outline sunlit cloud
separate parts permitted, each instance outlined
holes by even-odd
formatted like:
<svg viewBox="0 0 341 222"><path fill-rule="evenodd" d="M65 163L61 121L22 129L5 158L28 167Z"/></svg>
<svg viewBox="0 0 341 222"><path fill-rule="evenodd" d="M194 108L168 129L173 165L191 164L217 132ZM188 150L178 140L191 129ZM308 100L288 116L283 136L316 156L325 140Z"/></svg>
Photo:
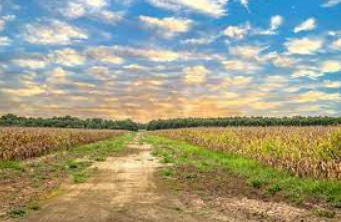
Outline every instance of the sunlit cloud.
<svg viewBox="0 0 341 222"><path fill-rule="evenodd" d="M64 48L66 49L58 50L54 51L53 53L49 54L49 58L52 63L55 63L60 65L72 67L72 66L76 66L84 64L86 60L86 58L76 51L70 48Z"/></svg>
<svg viewBox="0 0 341 222"><path fill-rule="evenodd" d="M182 33L188 32L189 31L191 27L193 22L191 20L187 19L178 18L172 17L168 17L160 19L158 18L146 16L140 16L139 19L143 23L146 28L153 29L157 30L158 34L167 38L171 38L176 35Z"/></svg>
<svg viewBox="0 0 341 222"><path fill-rule="evenodd" d="M327 73L331 73L340 72L341 70L341 61L329 60L328 61L324 61L321 66L321 71Z"/></svg>
<svg viewBox="0 0 341 222"><path fill-rule="evenodd" d="M206 81L206 77L210 72L206 67L202 66L195 66L193 67L187 67L183 69L184 78L184 82L187 84L200 84L205 82Z"/></svg>
<svg viewBox="0 0 341 222"><path fill-rule="evenodd" d="M330 94L324 92L318 91L308 91L308 92L301 94L297 96L297 102L303 103L308 102L328 101L333 101L338 100L341 98L339 94L338 93L334 93Z"/></svg>
<svg viewBox="0 0 341 222"><path fill-rule="evenodd" d="M297 33L304 31L310 31L315 29L317 25L316 23L317 23L315 18L310 18L308 19L302 23L295 27L294 32Z"/></svg>
<svg viewBox="0 0 341 222"><path fill-rule="evenodd" d="M40 69L44 68L48 65L48 61L41 59L28 58L26 59L18 59L12 60L12 63L23 68L34 69Z"/></svg>
<svg viewBox="0 0 341 222"><path fill-rule="evenodd" d="M336 40L332 43L332 48L336 50L341 50L341 38L340 38Z"/></svg>
<svg viewBox="0 0 341 222"><path fill-rule="evenodd" d="M86 31L68 24L64 22L57 20L48 20L46 21L40 21L35 23L27 24L22 34L21 35L24 40L30 43L40 45L69 45L83 40L88 39L88 35Z"/></svg>
<svg viewBox="0 0 341 222"><path fill-rule="evenodd" d="M109 9L110 4L110 0L63 0L59 1L45 1L41 3L53 13L57 13L68 19L77 19L85 17L90 19L97 20L110 24L116 24L117 22L122 20L124 16L124 12L120 11L113 11Z"/></svg>
<svg viewBox="0 0 341 222"><path fill-rule="evenodd" d="M168 10L175 11L184 10L188 10L199 13L204 14L215 17L220 17L226 15L227 12L225 7L226 3L230 0L190 0L192 1L184 0L145 0L154 6L157 7Z"/></svg>
<svg viewBox="0 0 341 222"><path fill-rule="evenodd" d="M238 26L230 26L226 27L223 33L223 34L232 39L240 39L238 40L245 38L247 36L251 29L251 27L250 23L246 23Z"/></svg>
<svg viewBox="0 0 341 222"><path fill-rule="evenodd" d="M222 62L223 66L224 66L225 70L230 71L245 73L249 74L254 73L260 70L261 68L259 65L253 62L246 61L237 59L233 59L229 60L226 60Z"/></svg>
<svg viewBox="0 0 341 222"><path fill-rule="evenodd" d="M288 51L288 52L292 54L309 55L315 54L318 50L322 48L324 42L320 39L314 39L305 37L301 39L291 39L286 42L284 44Z"/></svg>

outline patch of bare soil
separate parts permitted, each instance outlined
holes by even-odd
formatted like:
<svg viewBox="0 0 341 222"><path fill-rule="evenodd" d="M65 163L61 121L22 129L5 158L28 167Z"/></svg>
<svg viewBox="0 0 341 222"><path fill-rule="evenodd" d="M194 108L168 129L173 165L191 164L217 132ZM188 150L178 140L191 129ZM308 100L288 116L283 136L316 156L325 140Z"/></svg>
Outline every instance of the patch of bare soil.
<svg viewBox="0 0 341 222"><path fill-rule="evenodd" d="M341 221L341 215L337 214L335 218L331 219L323 218L317 216L313 214L311 209L292 206L284 202L285 198L278 195L273 196L269 194L265 194L262 190L253 188L246 183L244 179L225 170L219 169L215 169L211 171L203 171L191 166L180 166L173 169L174 174L171 179L162 179L159 177L158 182L161 186L165 186L169 189L175 190L180 198L187 207L194 209L198 212L203 211L223 221L314 221Z"/></svg>
<svg viewBox="0 0 341 222"><path fill-rule="evenodd" d="M31 167L26 167L21 170L10 170L1 172L0 187L0 220L7 217L7 214L10 209L20 209L26 205L26 204L36 200L38 196L43 196L47 194L58 187L66 178L66 173L55 169L52 165L58 162L58 158L63 158L52 156L41 158L36 158L27 163L25 166L31 165L37 168L39 163L47 167L44 167L34 171ZM39 174L36 172L39 171Z"/></svg>

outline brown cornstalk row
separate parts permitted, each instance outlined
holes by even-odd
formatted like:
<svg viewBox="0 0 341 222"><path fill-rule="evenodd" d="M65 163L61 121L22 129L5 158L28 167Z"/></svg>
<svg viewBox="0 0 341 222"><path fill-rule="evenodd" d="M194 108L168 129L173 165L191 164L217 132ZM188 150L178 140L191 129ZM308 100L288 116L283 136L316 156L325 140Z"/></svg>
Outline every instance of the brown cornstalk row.
<svg viewBox="0 0 341 222"><path fill-rule="evenodd" d="M86 130L70 129L24 128L0 128L0 160L6 160L25 159L42 155L53 151L62 150L66 150L76 146L95 142L117 136L123 135L124 131L98 130Z"/></svg>
<svg viewBox="0 0 341 222"><path fill-rule="evenodd" d="M308 176L318 178L341 179L341 127L269 127L265 128L259 127L232 127L230 128L207 128L191 129L169 130L155 132L156 135L162 136L209 148L213 150L237 154L255 159L264 164L274 167L287 170L299 176Z"/></svg>

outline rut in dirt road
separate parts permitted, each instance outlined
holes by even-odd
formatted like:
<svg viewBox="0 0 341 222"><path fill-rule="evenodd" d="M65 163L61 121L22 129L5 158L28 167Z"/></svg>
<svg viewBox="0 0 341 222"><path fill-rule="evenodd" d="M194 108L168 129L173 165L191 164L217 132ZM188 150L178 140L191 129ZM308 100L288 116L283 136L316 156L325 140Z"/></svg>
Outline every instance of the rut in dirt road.
<svg viewBox="0 0 341 222"><path fill-rule="evenodd" d="M156 158L151 155L152 147L148 145L143 145L139 144L140 133L127 147L131 154L120 157L110 157L104 162L99 162L92 166L98 168L98 173L86 183L65 186L65 194L51 201L40 211L25 220L31 222L52 222L99 221L120 221L124 222L135 221L204 221L216 221L214 220L209 220L187 210L176 197L166 192L159 191L153 181L154 174L161 165Z"/></svg>

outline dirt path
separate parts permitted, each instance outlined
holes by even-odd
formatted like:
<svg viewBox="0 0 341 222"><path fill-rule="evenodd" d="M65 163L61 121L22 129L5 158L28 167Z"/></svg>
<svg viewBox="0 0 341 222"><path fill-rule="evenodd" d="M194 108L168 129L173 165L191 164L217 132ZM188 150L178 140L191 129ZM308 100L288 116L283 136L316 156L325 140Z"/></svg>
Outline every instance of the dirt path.
<svg viewBox="0 0 341 222"><path fill-rule="evenodd" d="M152 150L149 145L140 145L138 141L140 135L138 135L132 143L128 147L130 154L125 156L108 158L105 162L99 162L92 166L98 168L98 174L85 183L65 186L65 194L53 200L44 206L42 210L24 220L30 222L73 222L77 221L88 222L113 221L117 222L142 221L211 221L217 221L199 215L189 211L177 198L156 188L153 178L155 171L161 166L155 158L151 154Z"/></svg>

